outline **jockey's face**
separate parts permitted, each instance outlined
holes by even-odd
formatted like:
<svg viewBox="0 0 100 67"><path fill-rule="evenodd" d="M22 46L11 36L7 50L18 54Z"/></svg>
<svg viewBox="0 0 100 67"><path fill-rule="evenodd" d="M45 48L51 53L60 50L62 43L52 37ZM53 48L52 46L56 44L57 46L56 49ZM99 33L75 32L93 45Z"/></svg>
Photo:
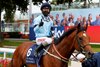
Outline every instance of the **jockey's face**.
<svg viewBox="0 0 100 67"><path fill-rule="evenodd" d="M50 9L48 7L44 7L42 10L42 12L44 16L48 16L49 12L50 14Z"/></svg>

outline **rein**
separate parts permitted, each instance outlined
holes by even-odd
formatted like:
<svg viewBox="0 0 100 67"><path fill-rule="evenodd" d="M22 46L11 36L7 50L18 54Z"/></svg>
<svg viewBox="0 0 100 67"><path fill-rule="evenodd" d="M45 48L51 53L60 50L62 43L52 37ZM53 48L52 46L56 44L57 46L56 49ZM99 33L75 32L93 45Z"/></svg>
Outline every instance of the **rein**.
<svg viewBox="0 0 100 67"><path fill-rule="evenodd" d="M66 58L60 54L54 44L53 43L53 47L55 51L59 56L59 57L51 53L44 49L43 50L48 54L53 57L58 59L66 63L68 63L69 59L67 58ZM76 56L75 56L72 54L73 57L77 60Z"/></svg>
<svg viewBox="0 0 100 67"><path fill-rule="evenodd" d="M70 59L66 58L60 54L54 44L53 43L53 47L57 54L63 59L67 61L70 61L68 60ZM75 56L73 53L72 56L77 60L79 59L75 58L78 56Z"/></svg>
<svg viewBox="0 0 100 67"><path fill-rule="evenodd" d="M65 60L60 57L57 56L51 53L44 49L43 49L46 53L53 57L66 63L68 63L68 60Z"/></svg>
<svg viewBox="0 0 100 67"><path fill-rule="evenodd" d="M68 59L64 57L59 53L54 44L53 43L53 47L57 54L63 59L68 61Z"/></svg>

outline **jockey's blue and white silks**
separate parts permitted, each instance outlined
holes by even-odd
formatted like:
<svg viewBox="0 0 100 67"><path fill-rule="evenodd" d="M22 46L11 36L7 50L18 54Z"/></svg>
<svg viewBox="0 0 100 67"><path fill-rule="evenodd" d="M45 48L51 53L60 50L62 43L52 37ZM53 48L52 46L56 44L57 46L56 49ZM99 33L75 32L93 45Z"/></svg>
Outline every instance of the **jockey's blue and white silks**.
<svg viewBox="0 0 100 67"><path fill-rule="evenodd" d="M36 25L36 27L34 27L34 31L35 33L36 38L41 37L51 36L51 27L53 26L53 22L49 16L45 17L42 15L38 16L38 17L34 19L34 26ZM39 27L39 23L42 21L43 22L43 26Z"/></svg>
<svg viewBox="0 0 100 67"><path fill-rule="evenodd" d="M94 53L92 57L87 59L87 60L82 63L82 67L100 67L100 52L96 52L98 53Z"/></svg>

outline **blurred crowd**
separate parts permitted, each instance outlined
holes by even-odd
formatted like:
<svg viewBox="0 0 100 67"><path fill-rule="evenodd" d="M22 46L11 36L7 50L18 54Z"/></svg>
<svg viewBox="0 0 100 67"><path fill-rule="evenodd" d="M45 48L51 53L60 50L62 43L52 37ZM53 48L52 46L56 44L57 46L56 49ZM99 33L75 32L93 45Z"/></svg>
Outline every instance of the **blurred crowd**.
<svg viewBox="0 0 100 67"><path fill-rule="evenodd" d="M99 26L100 24L100 14L99 14L95 16L95 20L92 19L92 14L90 14L92 13L88 14L88 18L85 17L87 16L83 16L81 15L77 17L76 22L74 19L75 16L71 13L72 14L67 15L64 13L63 12L62 17L64 18L60 19L60 15L58 14L56 14L55 18L53 15L49 15L50 17L53 21L54 26L74 26L79 24L79 23L84 26L84 25L88 23L88 26ZM33 20L35 20L33 18L35 17L32 15L31 23L32 21Z"/></svg>

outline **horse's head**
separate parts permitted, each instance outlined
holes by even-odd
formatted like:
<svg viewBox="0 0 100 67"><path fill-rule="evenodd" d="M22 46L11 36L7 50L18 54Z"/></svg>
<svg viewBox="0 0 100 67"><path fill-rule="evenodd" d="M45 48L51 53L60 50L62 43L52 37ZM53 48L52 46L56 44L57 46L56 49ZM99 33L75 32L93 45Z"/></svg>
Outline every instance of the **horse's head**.
<svg viewBox="0 0 100 67"><path fill-rule="evenodd" d="M58 55L62 58L65 59L66 58L69 59L74 50L76 50L81 53L83 53L89 56L89 53L93 53L92 49L89 43L90 40L88 35L86 31L88 26L89 25L83 26L82 27L79 23L78 26L75 26L67 31L68 32L64 32L63 34L58 40L55 44L56 44L56 48L54 47L55 50L57 54ZM65 58L63 58L64 56Z"/></svg>
<svg viewBox="0 0 100 67"><path fill-rule="evenodd" d="M88 25L86 23L86 26L81 26L80 23L77 27L76 33L75 37L76 35L75 40L76 40L75 49L82 53L86 54L87 55L89 53L93 53L93 51L90 45L89 44L90 39L89 38L88 34L86 32Z"/></svg>

